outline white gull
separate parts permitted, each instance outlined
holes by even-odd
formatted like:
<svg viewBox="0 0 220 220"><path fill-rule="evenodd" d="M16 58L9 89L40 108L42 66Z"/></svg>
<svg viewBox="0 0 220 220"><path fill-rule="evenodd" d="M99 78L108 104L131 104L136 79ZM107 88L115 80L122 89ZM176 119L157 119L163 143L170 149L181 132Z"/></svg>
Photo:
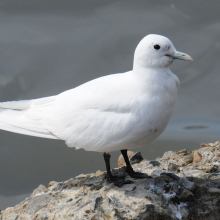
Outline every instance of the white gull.
<svg viewBox="0 0 220 220"><path fill-rule="evenodd" d="M21 101L4 102L0 103L0 129L27 135L35 136L39 137L64 140L68 147L82 148L89 151L105 152L104 157L107 168L107 177L109 181L114 183L119 186L132 182L121 178L115 177L111 175L109 162L110 158L108 152L121 150L126 162L128 174L133 177L138 178L146 178L146 174L134 172L127 158L127 149L131 149L142 146L153 141L164 131L170 119L173 112L177 96L177 92L179 85L179 80L177 76L173 74L169 68L174 59L187 60L193 60L189 55L177 51L170 40L163 36L151 34L142 39L135 51L134 57L133 70L128 72L110 75L95 79L84 84L55 96L37 99Z"/></svg>

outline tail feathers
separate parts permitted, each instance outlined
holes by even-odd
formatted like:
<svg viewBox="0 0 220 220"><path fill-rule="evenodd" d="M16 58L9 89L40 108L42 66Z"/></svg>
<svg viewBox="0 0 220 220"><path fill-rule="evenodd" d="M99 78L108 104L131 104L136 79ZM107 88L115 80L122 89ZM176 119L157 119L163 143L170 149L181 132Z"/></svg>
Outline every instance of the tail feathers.
<svg viewBox="0 0 220 220"><path fill-rule="evenodd" d="M8 131L27 135L53 139L58 139L56 136L51 133L46 129L37 121L30 119L25 116L25 110L21 111L8 109L0 109L0 129Z"/></svg>
<svg viewBox="0 0 220 220"><path fill-rule="evenodd" d="M11 109L20 110L24 110L29 108L32 102L32 100L23 100L21 101L15 101L1 102L0 104L0 108Z"/></svg>

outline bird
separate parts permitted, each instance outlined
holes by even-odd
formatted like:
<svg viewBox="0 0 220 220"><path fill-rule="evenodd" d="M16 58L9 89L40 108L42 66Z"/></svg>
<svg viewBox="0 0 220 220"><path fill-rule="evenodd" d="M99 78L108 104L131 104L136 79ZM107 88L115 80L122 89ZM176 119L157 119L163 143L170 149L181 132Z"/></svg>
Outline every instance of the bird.
<svg viewBox="0 0 220 220"><path fill-rule="evenodd" d="M180 81L176 75L172 73L169 67L175 59L189 61L193 60L190 55L177 51L171 41L165 36L153 34L149 34L142 39L137 46L134 53L133 65L133 69L127 72L108 75L92 80L72 89L66 91L57 95L43 98L28 100L0 102L0 129L21 134L44 138L64 140L67 146L88 151L102 152L107 170L106 175L107 181L119 187L125 184L134 183L124 177L114 176L111 171L110 162L110 152L120 150L124 158L126 165L126 171L130 177L140 179L149 177L147 174L134 171L129 161L127 154L127 150L143 146L151 142L159 136L165 129L172 115L177 97L177 92L180 85Z"/></svg>

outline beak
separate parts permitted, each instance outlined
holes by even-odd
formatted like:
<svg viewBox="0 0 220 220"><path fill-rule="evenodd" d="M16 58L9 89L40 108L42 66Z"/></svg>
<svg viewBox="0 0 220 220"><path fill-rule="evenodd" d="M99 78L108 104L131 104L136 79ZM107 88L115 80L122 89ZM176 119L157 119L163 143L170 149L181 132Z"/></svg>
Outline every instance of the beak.
<svg viewBox="0 0 220 220"><path fill-rule="evenodd" d="M177 51L174 52L166 55L173 58L174 59L184 60L187 61L193 61L193 59L190 55Z"/></svg>

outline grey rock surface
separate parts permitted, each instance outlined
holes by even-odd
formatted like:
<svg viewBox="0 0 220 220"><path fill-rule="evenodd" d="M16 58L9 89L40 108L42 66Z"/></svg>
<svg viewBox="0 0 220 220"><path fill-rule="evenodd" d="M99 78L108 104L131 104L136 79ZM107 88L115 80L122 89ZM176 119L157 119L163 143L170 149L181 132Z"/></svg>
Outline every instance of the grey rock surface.
<svg viewBox="0 0 220 220"><path fill-rule="evenodd" d="M118 187L107 182L105 176L105 172L97 171L96 173L78 176L62 182L51 181L48 187L41 185L27 198L19 204L14 207L8 208L0 213L0 220L32 220L83 219L102 220L106 219L153 220L202 220L206 219L213 220L219 220L220 216L219 212L220 208L220 142L212 144L202 144L200 149L191 152L187 149L175 152L170 151L164 154L162 158L158 158L152 161L141 160L132 165L134 169L148 174L152 178L142 179L133 179L126 175L126 169L125 167L113 169L114 175L125 175L127 179L131 180L135 183ZM138 154L138 158L143 157Z"/></svg>
<svg viewBox="0 0 220 220"><path fill-rule="evenodd" d="M140 163L143 159L143 158L140 152L137 152L129 159L131 164Z"/></svg>
<svg viewBox="0 0 220 220"><path fill-rule="evenodd" d="M47 194L42 194L44 195L40 195L36 196L33 198L31 200L28 204L26 208L26 212L29 214L33 214L37 212L39 210L40 210L49 203L54 200L55 200L55 198Z"/></svg>

